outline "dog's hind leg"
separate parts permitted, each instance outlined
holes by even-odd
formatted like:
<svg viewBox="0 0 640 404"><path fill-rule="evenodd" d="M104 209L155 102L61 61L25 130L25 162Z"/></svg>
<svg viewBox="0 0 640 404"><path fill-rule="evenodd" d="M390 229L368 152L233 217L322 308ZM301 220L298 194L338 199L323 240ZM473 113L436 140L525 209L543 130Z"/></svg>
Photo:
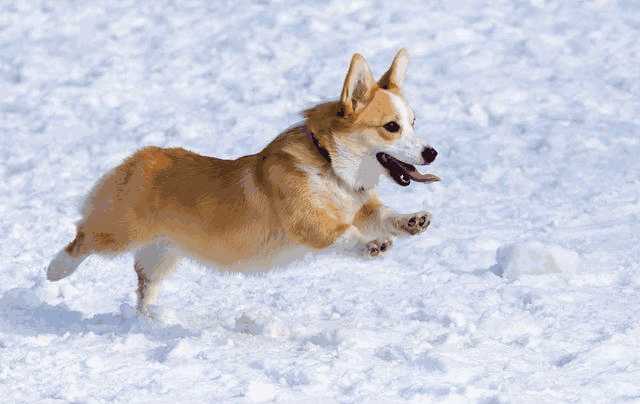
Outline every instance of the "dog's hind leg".
<svg viewBox="0 0 640 404"><path fill-rule="evenodd" d="M146 244L156 236L153 227L154 206L149 206L148 201L154 199L151 195L153 188L146 183L150 175L144 166L146 162L144 149L113 169L97 182L86 201L82 210L82 218L78 223L75 239L57 254L47 268L47 280L56 281L71 275L85 258L92 254L115 255L126 252L138 246ZM155 152L151 149L147 154Z"/></svg>
<svg viewBox="0 0 640 404"><path fill-rule="evenodd" d="M73 273L89 254L83 247L85 243L85 235L83 231L78 231L74 240L61 250L57 254L50 263L47 269L47 279L50 281L57 281L66 277Z"/></svg>
<svg viewBox="0 0 640 404"><path fill-rule="evenodd" d="M118 220L114 219L112 224L107 222L107 219L100 218L101 223L95 223L94 216L100 216L93 214L90 218L83 221L78 226L75 238L66 247L59 251L50 263L47 269L47 279L50 281L57 281L71 275L88 256L93 254L110 255L115 255L126 252L133 248L135 244L141 243L131 239L125 229L117 227Z"/></svg>
<svg viewBox="0 0 640 404"><path fill-rule="evenodd" d="M158 241L140 248L135 254L135 259L134 268L136 272L138 280L137 295L137 309L140 314L148 314L148 306L154 303L158 295L160 282L174 271L178 257L177 253L170 243L166 241Z"/></svg>

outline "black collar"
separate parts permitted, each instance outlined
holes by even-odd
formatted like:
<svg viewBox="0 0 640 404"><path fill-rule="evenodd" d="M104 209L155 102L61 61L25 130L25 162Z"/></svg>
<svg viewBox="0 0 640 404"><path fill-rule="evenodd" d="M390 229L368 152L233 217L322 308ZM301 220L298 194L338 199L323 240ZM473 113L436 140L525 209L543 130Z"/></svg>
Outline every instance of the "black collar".
<svg viewBox="0 0 640 404"><path fill-rule="evenodd" d="M310 131L306 125L303 127L303 131L312 142L315 146L320 154L330 163L331 163L331 157L327 149L321 145L320 144L316 136Z"/></svg>

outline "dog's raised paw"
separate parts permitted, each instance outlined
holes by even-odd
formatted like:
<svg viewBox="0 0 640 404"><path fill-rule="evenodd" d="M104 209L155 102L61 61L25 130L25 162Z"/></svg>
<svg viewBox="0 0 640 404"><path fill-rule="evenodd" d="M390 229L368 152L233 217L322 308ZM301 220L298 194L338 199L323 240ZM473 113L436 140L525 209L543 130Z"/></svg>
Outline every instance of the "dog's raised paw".
<svg viewBox="0 0 640 404"><path fill-rule="evenodd" d="M424 232L429 226L431 222L432 215L428 212L418 212L418 213L407 215L401 223L401 228L411 235L415 235Z"/></svg>
<svg viewBox="0 0 640 404"><path fill-rule="evenodd" d="M389 250L392 245L391 239L385 239L383 240L375 240L371 241L366 244L366 251L367 255L371 257L375 257L384 254L388 250Z"/></svg>

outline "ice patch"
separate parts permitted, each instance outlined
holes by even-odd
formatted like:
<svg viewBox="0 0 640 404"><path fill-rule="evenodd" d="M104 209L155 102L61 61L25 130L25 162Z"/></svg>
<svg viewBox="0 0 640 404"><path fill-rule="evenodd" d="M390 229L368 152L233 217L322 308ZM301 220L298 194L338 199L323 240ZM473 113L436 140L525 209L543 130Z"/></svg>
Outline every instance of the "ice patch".
<svg viewBox="0 0 640 404"><path fill-rule="evenodd" d="M496 264L490 270L500 276L513 280L518 279L524 275L540 275L556 273L565 273L572 274L576 273L580 260L579 256L576 252L554 245L547 245L534 241L506 245L498 248L496 255Z"/></svg>

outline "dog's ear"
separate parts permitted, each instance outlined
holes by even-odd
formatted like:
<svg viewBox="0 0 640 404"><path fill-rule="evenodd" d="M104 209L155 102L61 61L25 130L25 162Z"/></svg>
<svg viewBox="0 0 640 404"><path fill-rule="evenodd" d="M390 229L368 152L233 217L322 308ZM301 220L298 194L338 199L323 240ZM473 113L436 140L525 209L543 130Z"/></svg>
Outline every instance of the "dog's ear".
<svg viewBox="0 0 640 404"><path fill-rule="evenodd" d="M388 71L382 76L378 82L379 87L386 89L397 89L401 88L406 73L408 62L408 54L405 48L401 48L397 53Z"/></svg>
<svg viewBox="0 0 640 404"><path fill-rule="evenodd" d="M370 69L364 57L359 54L354 54L351 60L348 72L345 79L340 99L341 103L341 110L338 112L344 116L349 116L364 106L369 99L376 84Z"/></svg>

